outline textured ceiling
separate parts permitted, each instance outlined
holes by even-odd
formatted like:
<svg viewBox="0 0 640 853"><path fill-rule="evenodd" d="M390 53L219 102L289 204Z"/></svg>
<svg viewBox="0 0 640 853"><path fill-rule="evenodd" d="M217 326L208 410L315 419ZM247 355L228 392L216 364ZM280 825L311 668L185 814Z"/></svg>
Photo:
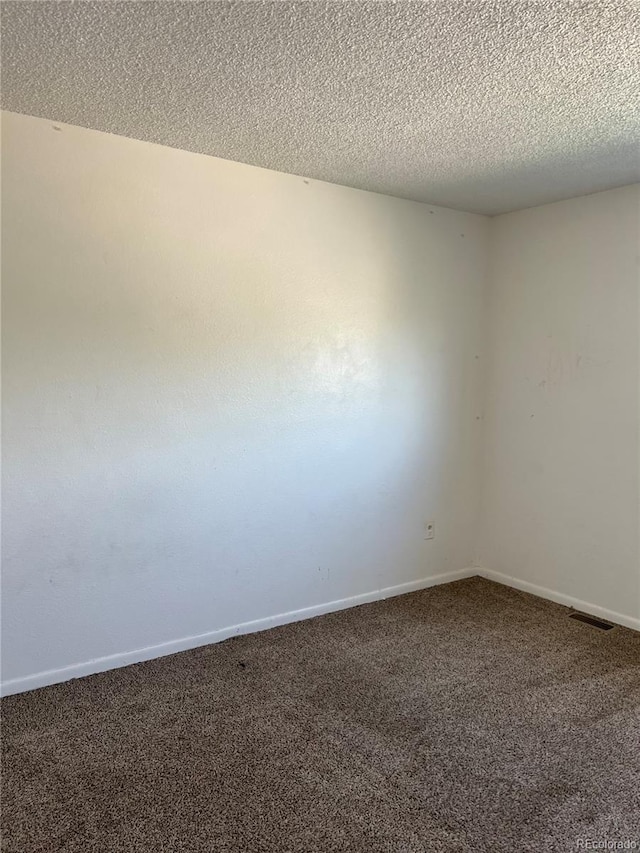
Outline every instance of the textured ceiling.
<svg viewBox="0 0 640 853"><path fill-rule="evenodd" d="M577 0L434 0L430 2L2 2L2 106L11 110L338 183L492 215L640 180L640 5L636 2L581 2Z"/></svg>

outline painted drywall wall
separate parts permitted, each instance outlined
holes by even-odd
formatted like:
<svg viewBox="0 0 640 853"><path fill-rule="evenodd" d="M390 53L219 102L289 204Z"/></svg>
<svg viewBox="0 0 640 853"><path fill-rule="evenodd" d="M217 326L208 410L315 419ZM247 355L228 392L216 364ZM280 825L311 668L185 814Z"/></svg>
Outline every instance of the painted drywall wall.
<svg viewBox="0 0 640 853"><path fill-rule="evenodd" d="M488 337L489 342L485 412L486 443L479 556L484 568L521 587L640 628L639 481L640 454L638 429L640 405L639 312L640 185L636 185L498 217L492 220Z"/></svg>
<svg viewBox="0 0 640 853"><path fill-rule="evenodd" d="M22 689L218 638L233 626L305 615L405 584L420 586L471 565L478 509L482 307L489 221L484 218L322 183L7 112L2 124L4 514L3 547L3 680L7 690ZM436 521L436 539L425 541L424 521Z"/></svg>

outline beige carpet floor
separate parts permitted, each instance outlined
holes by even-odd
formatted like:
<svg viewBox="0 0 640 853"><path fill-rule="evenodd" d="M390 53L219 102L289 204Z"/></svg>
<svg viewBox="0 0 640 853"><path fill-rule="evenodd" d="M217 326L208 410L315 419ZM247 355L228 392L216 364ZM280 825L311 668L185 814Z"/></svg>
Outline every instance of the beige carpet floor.
<svg viewBox="0 0 640 853"><path fill-rule="evenodd" d="M577 839L640 842L640 634L619 627L607 633L570 619L566 608L475 578L12 697L2 700L2 850L14 853L126 853L176 851L187 853L326 853L340 851L407 853L510 853L577 850Z"/></svg>

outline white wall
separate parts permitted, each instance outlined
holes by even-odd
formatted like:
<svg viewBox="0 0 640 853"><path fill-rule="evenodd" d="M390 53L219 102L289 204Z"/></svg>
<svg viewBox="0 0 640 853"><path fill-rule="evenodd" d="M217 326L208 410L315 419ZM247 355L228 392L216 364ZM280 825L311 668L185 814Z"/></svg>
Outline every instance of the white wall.
<svg viewBox="0 0 640 853"><path fill-rule="evenodd" d="M354 596L463 569L472 563L479 494L481 315L489 220L295 177L6 112L2 124L4 383L3 679L9 692L210 640L189 637ZM436 520L436 539L424 541L423 522Z"/></svg>
<svg viewBox="0 0 640 853"><path fill-rule="evenodd" d="M638 427L640 393L639 328L640 186L636 185L498 217L492 221L486 410L486 440L479 561L488 570L515 578L516 585L640 628L639 479L640 453Z"/></svg>

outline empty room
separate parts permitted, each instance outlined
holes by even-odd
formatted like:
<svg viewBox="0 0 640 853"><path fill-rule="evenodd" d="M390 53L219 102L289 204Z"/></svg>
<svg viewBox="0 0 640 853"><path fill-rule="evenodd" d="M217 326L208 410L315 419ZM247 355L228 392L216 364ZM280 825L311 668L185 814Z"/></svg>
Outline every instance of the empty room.
<svg viewBox="0 0 640 853"><path fill-rule="evenodd" d="M1 848L4 853L561 853L576 850L640 850L640 6L636 0L430 0L423 2L206 2L2 0L1 14L2 465L1 686Z"/></svg>

